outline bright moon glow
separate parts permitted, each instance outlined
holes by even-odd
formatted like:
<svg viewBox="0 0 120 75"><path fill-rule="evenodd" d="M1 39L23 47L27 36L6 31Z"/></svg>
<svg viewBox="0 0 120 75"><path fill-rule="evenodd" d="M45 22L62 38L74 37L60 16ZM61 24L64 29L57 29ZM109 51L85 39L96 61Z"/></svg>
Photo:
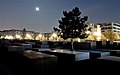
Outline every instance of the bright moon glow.
<svg viewBox="0 0 120 75"><path fill-rule="evenodd" d="M35 10L38 11L39 11L39 7L35 7Z"/></svg>

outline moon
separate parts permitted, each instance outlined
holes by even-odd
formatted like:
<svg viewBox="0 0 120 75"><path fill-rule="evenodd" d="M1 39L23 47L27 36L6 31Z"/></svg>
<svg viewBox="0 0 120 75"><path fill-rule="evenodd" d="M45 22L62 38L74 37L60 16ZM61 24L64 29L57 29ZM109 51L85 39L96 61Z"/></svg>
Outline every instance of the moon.
<svg viewBox="0 0 120 75"><path fill-rule="evenodd" d="M40 10L39 7L35 7L35 10L38 11Z"/></svg>

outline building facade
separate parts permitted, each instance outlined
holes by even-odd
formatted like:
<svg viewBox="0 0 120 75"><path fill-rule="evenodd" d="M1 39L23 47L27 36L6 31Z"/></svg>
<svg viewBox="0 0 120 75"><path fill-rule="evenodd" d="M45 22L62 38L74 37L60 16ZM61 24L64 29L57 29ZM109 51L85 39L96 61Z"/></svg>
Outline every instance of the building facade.
<svg viewBox="0 0 120 75"><path fill-rule="evenodd" d="M118 23L113 22L109 22L107 23L98 23L98 25L101 25L101 32L105 32L109 30L111 30L113 32L118 32L116 33L120 34L120 24Z"/></svg>

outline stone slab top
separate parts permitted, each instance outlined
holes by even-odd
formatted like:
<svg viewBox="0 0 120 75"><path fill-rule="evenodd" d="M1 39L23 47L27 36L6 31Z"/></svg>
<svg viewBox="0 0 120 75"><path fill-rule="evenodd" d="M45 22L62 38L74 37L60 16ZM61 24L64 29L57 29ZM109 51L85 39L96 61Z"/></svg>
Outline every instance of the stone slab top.
<svg viewBox="0 0 120 75"><path fill-rule="evenodd" d="M120 62L120 57L114 56L105 56L107 57L97 58L99 59L110 60Z"/></svg>
<svg viewBox="0 0 120 75"><path fill-rule="evenodd" d="M52 52L62 53L71 54L79 54L90 53L88 52L84 52L72 51L60 49L56 49L58 50L52 50Z"/></svg>
<svg viewBox="0 0 120 75"><path fill-rule="evenodd" d="M107 51L102 51L90 50L78 50L82 52L86 52L97 53L107 53ZM109 51L108 50L108 52L109 52Z"/></svg>
<svg viewBox="0 0 120 75"><path fill-rule="evenodd" d="M26 50L28 51L24 51L24 56L26 56L32 59L41 58L45 58L48 57L46 58L52 57L56 57L53 55L51 55L43 53L30 50Z"/></svg>

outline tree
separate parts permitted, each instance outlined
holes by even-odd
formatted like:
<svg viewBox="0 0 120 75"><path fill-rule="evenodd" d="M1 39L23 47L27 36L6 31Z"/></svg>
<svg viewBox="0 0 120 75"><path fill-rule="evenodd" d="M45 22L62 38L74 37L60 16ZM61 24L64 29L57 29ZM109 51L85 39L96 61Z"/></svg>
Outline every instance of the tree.
<svg viewBox="0 0 120 75"><path fill-rule="evenodd" d="M97 36L96 36L92 34L90 34L87 38L87 40L97 40ZM101 39L99 40L105 40L106 38L103 34L102 32L100 37Z"/></svg>
<svg viewBox="0 0 120 75"><path fill-rule="evenodd" d="M107 39L111 41L118 40L120 39L118 33L113 32L112 30L109 30L104 33L104 34L106 38Z"/></svg>
<svg viewBox="0 0 120 75"><path fill-rule="evenodd" d="M80 17L81 13L78 7L75 7L72 11L66 12L68 11L63 11L63 15L65 15L61 18L62 19L58 21L59 23L59 28L54 27L54 31L59 33L57 34L60 36L65 40L69 38L71 38L71 46L72 46L71 50L74 50L73 43L73 39L76 38L82 38L82 39L87 37L88 35L85 33L86 31L87 24L84 22L86 22L88 18L89 17L85 16L82 18Z"/></svg>
<svg viewBox="0 0 120 75"><path fill-rule="evenodd" d="M105 40L106 38L102 32L101 35L101 40Z"/></svg>
<svg viewBox="0 0 120 75"><path fill-rule="evenodd" d="M22 38L25 39L26 35L26 29L24 27L22 34Z"/></svg>

